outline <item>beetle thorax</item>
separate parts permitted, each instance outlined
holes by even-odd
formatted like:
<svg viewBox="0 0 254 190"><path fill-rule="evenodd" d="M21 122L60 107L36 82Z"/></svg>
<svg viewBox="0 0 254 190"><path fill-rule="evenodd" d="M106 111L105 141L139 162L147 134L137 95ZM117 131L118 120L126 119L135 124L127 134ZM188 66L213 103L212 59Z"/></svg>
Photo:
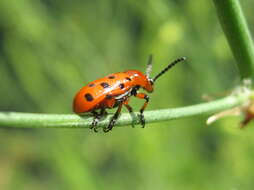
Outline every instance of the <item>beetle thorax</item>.
<svg viewBox="0 0 254 190"><path fill-rule="evenodd" d="M151 82L148 77L141 72L137 70L130 70L125 72L127 74L128 74L132 82L133 86L139 86L141 87L148 92L152 92L153 91L153 87Z"/></svg>

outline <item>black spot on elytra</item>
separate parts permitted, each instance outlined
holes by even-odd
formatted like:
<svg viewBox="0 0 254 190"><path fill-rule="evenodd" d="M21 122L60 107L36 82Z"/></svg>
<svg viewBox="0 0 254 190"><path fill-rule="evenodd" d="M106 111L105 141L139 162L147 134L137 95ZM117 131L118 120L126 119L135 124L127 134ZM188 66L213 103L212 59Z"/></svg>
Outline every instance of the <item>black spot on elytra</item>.
<svg viewBox="0 0 254 190"><path fill-rule="evenodd" d="M107 99L112 99L113 96L112 95L108 95L107 93L106 98Z"/></svg>
<svg viewBox="0 0 254 190"><path fill-rule="evenodd" d="M111 86L107 83L105 81L104 83L103 81L100 85L104 88L107 88Z"/></svg>
<svg viewBox="0 0 254 190"><path fill-rule="evenodd" d="M110 75L108 78L110 79L114 79L116 77L114 75Z"/></svg>
<svg viewBox="0 0 254 190"><path fill-rule="evenodd" d="M87 93L83 96L87 99L86 100L90 102L91 101L93 101L93 98L91 94L89 93Z"/></svg>
<svg viewBox="0 0 254 190"><path fill-rule="evenodd" d="M126 80L130 81L132 80L128 77L126 77Z"/></svg>
<svg viewBox="0 0 254 190"><path fill-rule="evenodd" d="M87 86L91 87L96 86L94 85L96 84L92 83Z"/></svg>
<svg viewBox="0 0 254 190"><path fill-rule="evenodd" d="M124 88L124 84L122 83L118 86L122 89Z"/></svg>

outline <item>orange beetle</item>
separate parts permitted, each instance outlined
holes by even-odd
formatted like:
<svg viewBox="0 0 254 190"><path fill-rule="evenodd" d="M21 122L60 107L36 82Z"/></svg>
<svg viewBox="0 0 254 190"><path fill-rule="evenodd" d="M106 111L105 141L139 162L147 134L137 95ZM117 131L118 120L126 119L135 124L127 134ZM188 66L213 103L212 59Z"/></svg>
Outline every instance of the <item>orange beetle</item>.
<svg viewBox="0 0 254 190"><path fill-rule="evenodd" d="M99 120L102 116L106 114L105 110L113 108L118 107L117 110L111 119L107 127L102 130L105 132L111 131L115 124L120 113L123 105L127 108L130 113L133 111L130 105L128 105L129 98L132 96L145 100L144 104L140 110L140 122L144 128L145 124L145 119L143 113L149 101L149 97L144 93L137 92L141 88L150 93L153 92L153 85L156 80L167 71L176 64L180 62L185 60L185 57L177 59L170 64L158 74L154 78L150 78L150 73L152 69L152 56L150 56L148 62L147 70L145 74L137 70L131 70L123 72L115 73L109 75L103 78L94 81L83 87L76 95L73 102L73 111L77 114L82 114L87 112L91 112L94 116L91 128L96 132L97 132L96 126ZM97 110L101 110L98 114Z"/></svg>

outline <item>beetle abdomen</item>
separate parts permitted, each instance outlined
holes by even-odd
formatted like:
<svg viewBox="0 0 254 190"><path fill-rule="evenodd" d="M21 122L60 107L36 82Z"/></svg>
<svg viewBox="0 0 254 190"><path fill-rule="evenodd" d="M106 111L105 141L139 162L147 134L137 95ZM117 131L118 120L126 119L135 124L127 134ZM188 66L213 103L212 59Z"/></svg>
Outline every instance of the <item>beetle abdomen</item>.
<svg viewBox="0 0 254 190"><path fill-rule="evenodd" d="M114 97L120 94L122 94L131 88L131 80L127 74L123 73L114 73L105 77L89 83L89 84L80 89L80 90L76 95L73 102L73 111L76 113L81 114L79 113L89 112L99 108L110 108L114 107L115 102Z"/></svg>

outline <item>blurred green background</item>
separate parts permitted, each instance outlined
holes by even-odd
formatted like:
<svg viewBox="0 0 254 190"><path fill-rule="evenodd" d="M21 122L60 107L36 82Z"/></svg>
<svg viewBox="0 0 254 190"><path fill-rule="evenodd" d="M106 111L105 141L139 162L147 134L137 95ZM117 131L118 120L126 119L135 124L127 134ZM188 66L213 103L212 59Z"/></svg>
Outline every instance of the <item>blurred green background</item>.
<svg viewBox="0 0 254 190"><path fill-rule="evenodd" d="M125 0L120 1L108 0L81 1L55 0L0 0L0 85L1 111L13 111L42 113L72 113L72 100L75 93L85 84L110 73L132 69L144 70L150 53L154 55L154 74L158 72L171 61L180 56L186 56L188 61L174 68L157 82L154 93L150 95L151 99L148 109L156 109L185 106L202 102L202 94L225 94L240 83L237 68L218 21L215 9L212 1L154 0L143 1ZM146 189L150 190L157 189L222 189L253 189L254 130L250 127L245 130L238 130L240 118L227 118L217 122L210 127L205 126L205 116L160 123L148 124L144 130L137 126L133 129L129 126L118 128L109 133L95 133L87 129L0 129L0 189L38 190L51 189L75 190L88 189ZM241 1L243 9L251 30L254 30L253 10L254 0ZM134 98L130 103L137 111L143 102Z"/></svg>

